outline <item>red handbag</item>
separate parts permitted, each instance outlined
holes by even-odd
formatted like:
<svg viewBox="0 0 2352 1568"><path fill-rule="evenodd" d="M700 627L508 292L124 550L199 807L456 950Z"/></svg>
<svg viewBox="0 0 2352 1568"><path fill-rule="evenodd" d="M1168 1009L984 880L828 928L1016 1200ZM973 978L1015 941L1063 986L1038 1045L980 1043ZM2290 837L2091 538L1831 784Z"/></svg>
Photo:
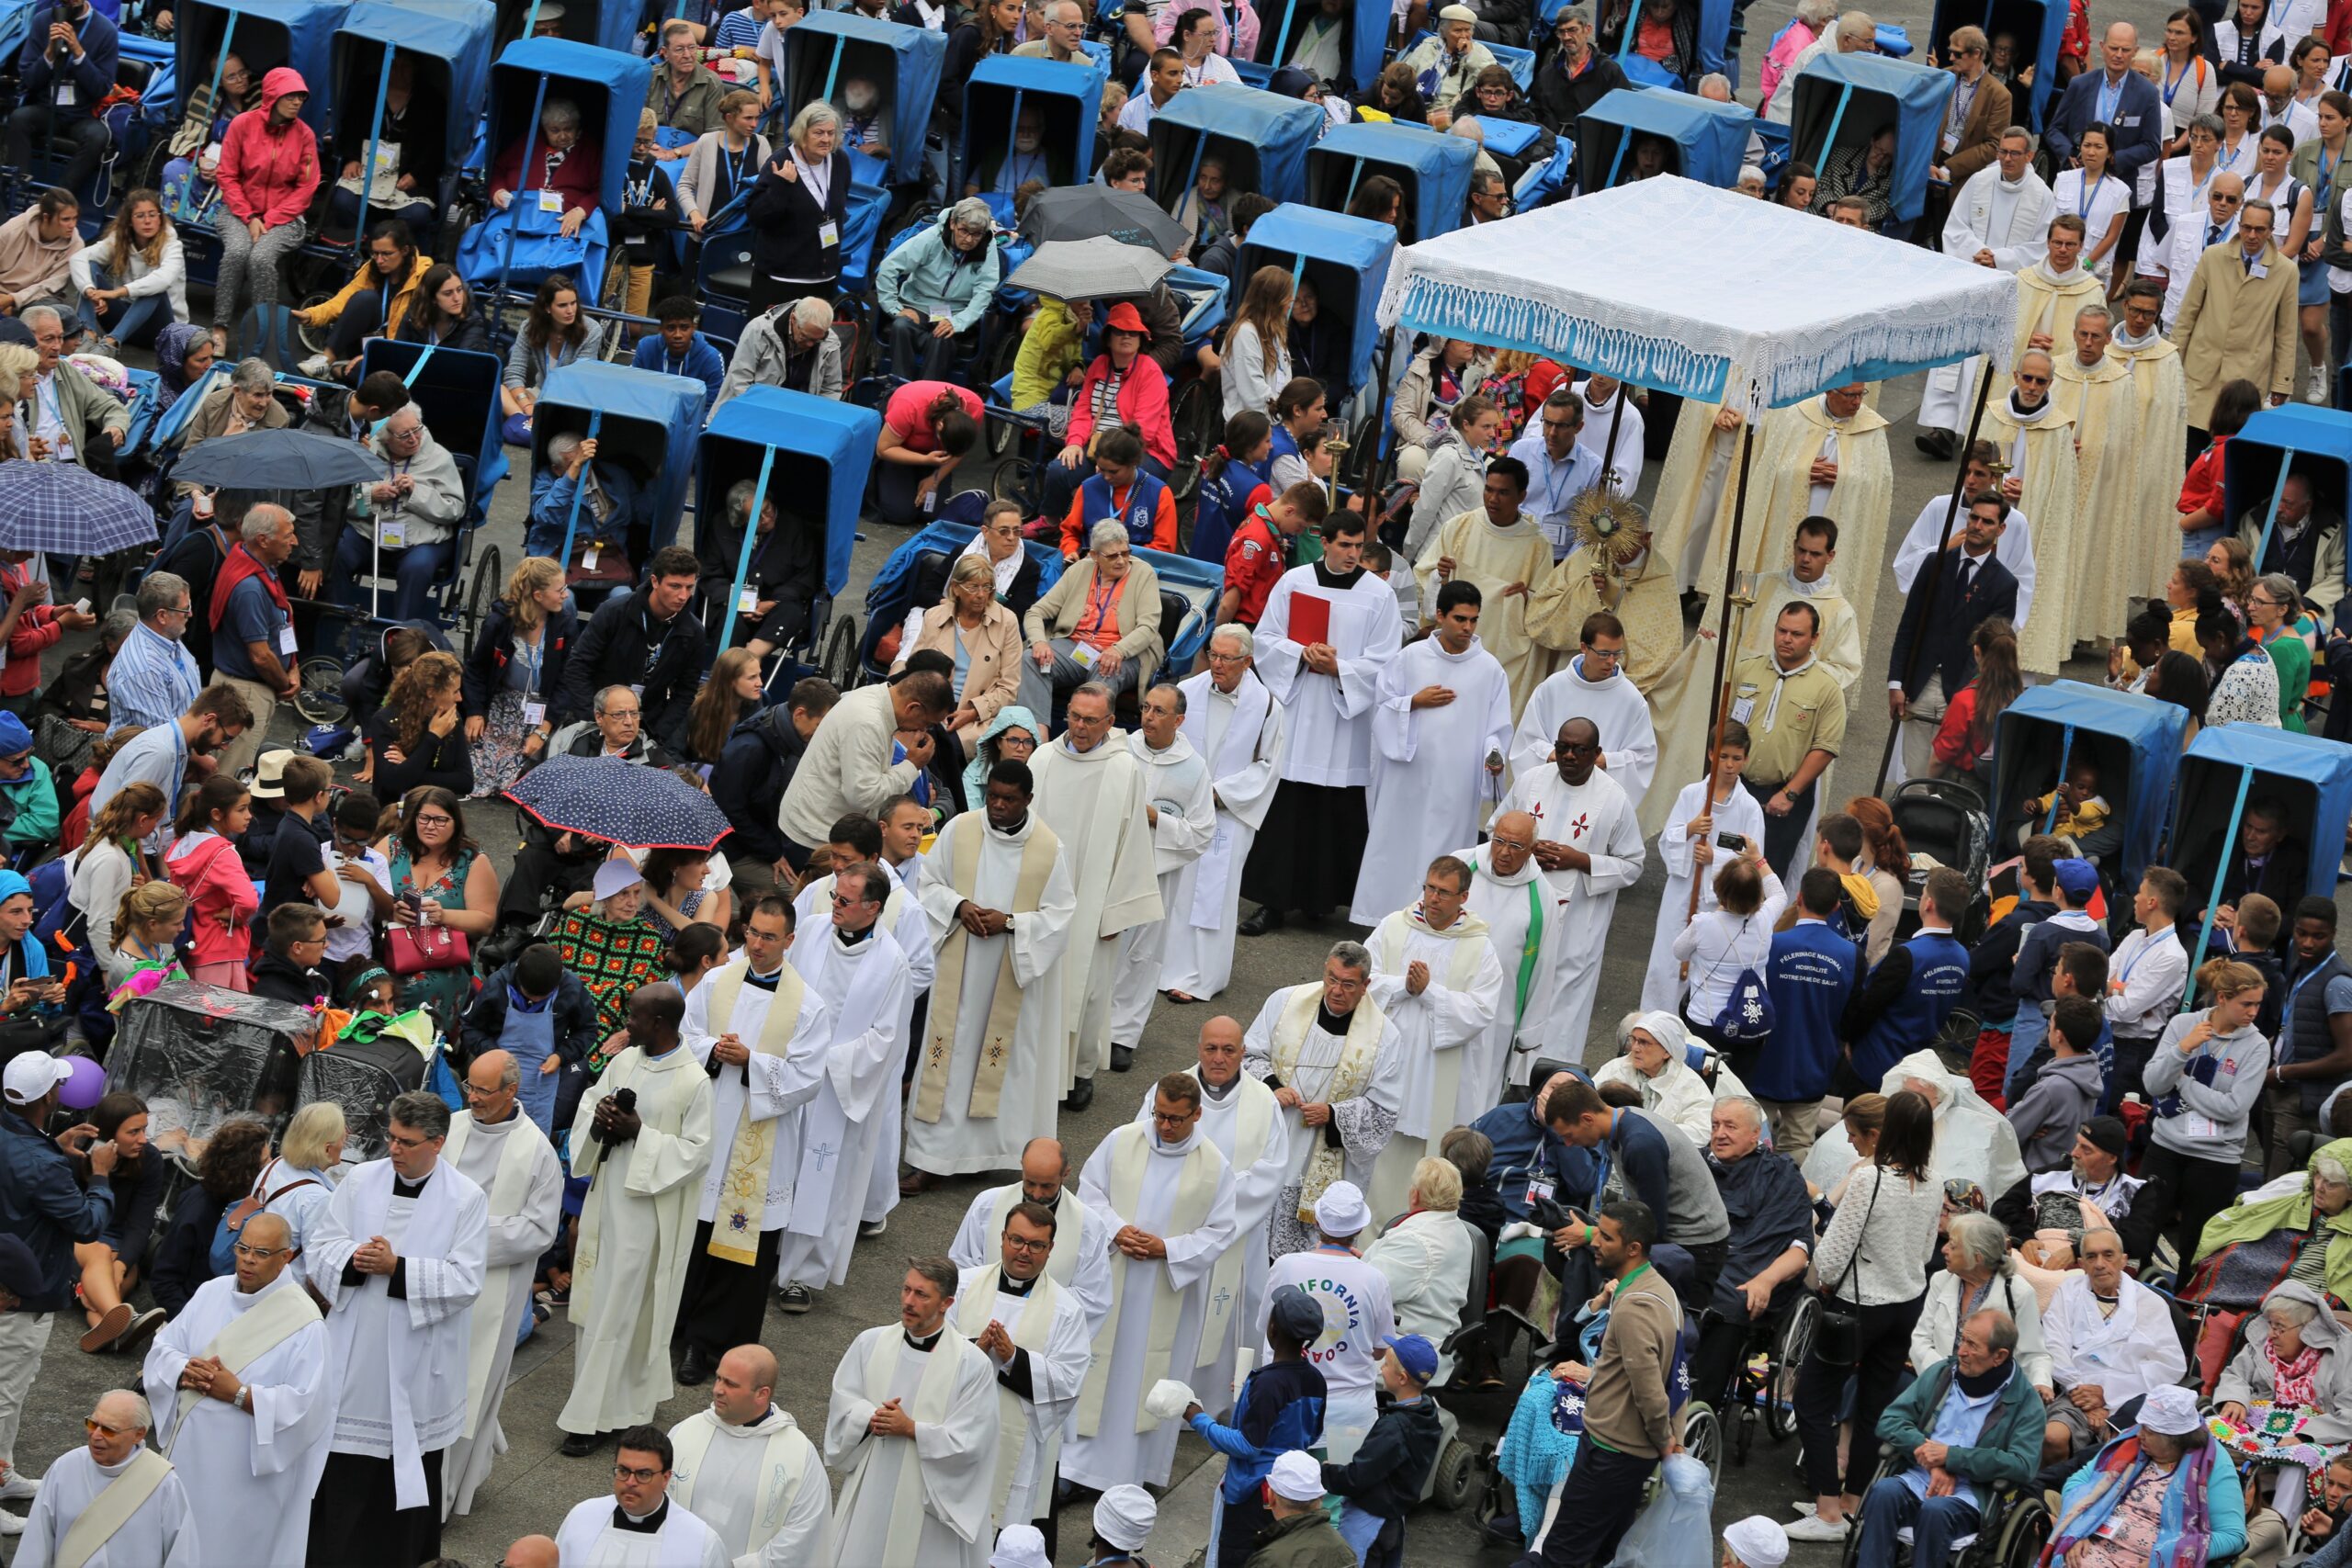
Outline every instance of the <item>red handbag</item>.
<svg viewBox="0 0 2352 1568"><path fill-rule="evenodd" d="M388 931L386 949L387 966L396 976L404 977L422 973L463 968L470 965L469 945L466 935L442 925L411 927L394 926Z"/></svg>

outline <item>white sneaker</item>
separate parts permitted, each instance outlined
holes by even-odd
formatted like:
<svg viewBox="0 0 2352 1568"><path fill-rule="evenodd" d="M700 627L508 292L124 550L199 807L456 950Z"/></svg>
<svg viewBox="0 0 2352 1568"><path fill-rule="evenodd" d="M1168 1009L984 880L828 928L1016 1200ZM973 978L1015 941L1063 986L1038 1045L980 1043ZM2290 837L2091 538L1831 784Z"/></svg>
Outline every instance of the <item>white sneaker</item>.
<svg viewBox="0 0 2352 1568"><path fill-rule="evenodd" d="M25 1517L0 1510L0 1538L21 1536L27 1527L27 1520Z"/></svg>
<svg viewBox="0 0 2352 1568"><path fill-rule="evenodd" d="M886 1233L888 1228L888 1217L862 1222L859 1228L859 1235L864 1238L871 1238L878 1236Z"/></svg>
<svg viewBox="0 0 2352 1568"><path fill-rule="evenodd" d="M2316 366L2311 367L2307 373L2306 390L2306 400L2315 405L2324 405L2328 400L2327 377L2324 368Z"/></svg>
<svg viewBox="0 0 2352 1568"><path fill-rule="evenodd" d="M1843 1520L1832 1523L1809 1511L1805 1517L1785 1528L1787 1538L1792 1541L1810 1542L1837 1542L1844 1540L1849 1531L1849 1524Z"/></svg>
<svg viewBox="0 0 2352 1568"><path fill-rule="evenodd" d="M322 353L311 355L300 362L298 369L300 374L312 379L325 379L332 367L329 355Z"/></svg>
<svg viewBox="0 0 2352 1568"><path fill-rule="evenodd" d="M37 1497L40 1483L40 1478L25 1476L20 1471L12 1470L5 1483L0 1483L0 1501L28 1501Z"/></svg>

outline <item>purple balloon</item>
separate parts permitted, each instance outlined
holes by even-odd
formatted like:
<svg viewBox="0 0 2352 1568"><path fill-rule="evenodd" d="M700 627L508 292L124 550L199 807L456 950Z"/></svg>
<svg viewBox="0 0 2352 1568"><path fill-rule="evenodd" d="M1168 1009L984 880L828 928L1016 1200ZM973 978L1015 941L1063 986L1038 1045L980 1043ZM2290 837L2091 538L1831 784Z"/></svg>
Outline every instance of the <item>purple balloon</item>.
<svg viewBox="0 0 2352 1568"><path fill-rule="evenodd" d="M106 1092L106 1070L98 1061L84 1056L67 1056L62 1059L69 1067L69 1076L59 1088L61 1104L67 1110L85 1111L96 1105Z"/></svg>

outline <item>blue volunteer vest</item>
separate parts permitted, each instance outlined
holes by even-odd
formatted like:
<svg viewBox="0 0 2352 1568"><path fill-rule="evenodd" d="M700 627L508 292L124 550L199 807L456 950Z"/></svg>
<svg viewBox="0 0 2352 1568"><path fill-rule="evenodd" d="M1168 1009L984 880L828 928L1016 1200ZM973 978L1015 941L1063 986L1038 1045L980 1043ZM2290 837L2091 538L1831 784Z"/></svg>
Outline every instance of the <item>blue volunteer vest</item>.
<svg viewBox="0 0 2352 1568"><path fill-rule="evenodd" d="M1091 545L1091 529L1102 520L1116 519L1125 527L1132 545L1138 548L1151 547L1157 504L1166 487L1159 479L1138 468L1129 489L1125 508L1114 507L1111 488L1099 473L1088 478L1080 487L1085 541Z"/></svg>
<svg viewBox="0 0 2352 1568"><path fill-rule="evenodd" d="M2334 978L2352 974L2352 967L2333 951L2323 962L2288 982L2289 1006L2278 1035L2278 1060L2281 1065L2313 1060L2324 1055L2333 1048L2325 998L2328 987ZM2326 1093L2335 1086L2320 1079L2297 1082L2305 1114L2315 1114Z"/></svg>
<svg viewBox="0 0 2352 1568"><path fill-rule="evenodd" d="M1968 951L1945 931L1922 931L1904 945L1911 957L1912 976L1900 999L1853 1045L1852 1059L1855 1071L1866 1083L1877 1083L1902 1057L1932 1045L1945 1021L1967 989L1969 971Z"/></svg>

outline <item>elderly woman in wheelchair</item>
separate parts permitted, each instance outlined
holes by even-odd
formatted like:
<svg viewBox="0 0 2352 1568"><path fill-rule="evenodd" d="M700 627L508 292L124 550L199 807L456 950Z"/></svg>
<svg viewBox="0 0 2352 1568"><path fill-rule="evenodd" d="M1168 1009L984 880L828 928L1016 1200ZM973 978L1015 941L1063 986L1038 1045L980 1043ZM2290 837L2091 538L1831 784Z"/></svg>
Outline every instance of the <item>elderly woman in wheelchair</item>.
<svg viewBox="0 0 2352 1568"><path fill-rule="evenodd" d="M2052 1530L2052 1568L2200 1568L2208 1562L2228 1562L2247 1546L2244 1496L2228 1457L2211 1437L2190 1390L2167 1384L2151 1392L2141 1404L2138 1426L2115 1438L2067 1482Z"/></svg>

